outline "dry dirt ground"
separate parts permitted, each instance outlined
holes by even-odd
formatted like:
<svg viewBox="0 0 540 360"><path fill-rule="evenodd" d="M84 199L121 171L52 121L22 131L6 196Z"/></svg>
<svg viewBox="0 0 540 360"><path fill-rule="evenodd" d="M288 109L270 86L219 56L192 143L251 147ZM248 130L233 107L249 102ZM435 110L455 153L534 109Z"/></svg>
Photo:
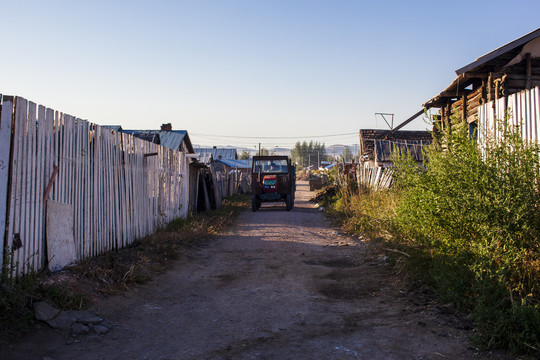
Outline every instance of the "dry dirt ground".
<svg viewBox="0 0 540 360"><path fill-rule="evenodd" d="M476 354L467 339L471 332L466 322L445 309L404 290L385 258L371 251L365 242L339 233L308 200L312 196L306 182L299 182L295 207L291 212L285 211L284 205L264 204L259 212L243 212L234 226L219 238L190 249L171 270L127 294L102 299L93 306L95 310L115 326L106 335L82 335L75 337L55 330L44 328L8 344L2 343L1 359L328 359L454 359L499 358L492 354Z"/></svg>

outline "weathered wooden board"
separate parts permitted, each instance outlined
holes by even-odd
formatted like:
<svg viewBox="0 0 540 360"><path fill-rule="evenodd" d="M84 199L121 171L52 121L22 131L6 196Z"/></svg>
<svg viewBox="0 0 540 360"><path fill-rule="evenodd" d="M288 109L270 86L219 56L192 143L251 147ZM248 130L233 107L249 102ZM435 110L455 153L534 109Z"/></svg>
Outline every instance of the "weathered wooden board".
<svg viewBox="0 0 540 360"><path fill-rule="evenodd" d="M8 201L8 181L10 165L11 147L11 137L13 114L13 98L3 97L0 95L1 106L0 123L0 268L2 268L3 263L4 237L6 225L6 220Z"/></svg>
<svg viewBox="0 0 540 360"><path fill-rule="evenodd" d="M73 206L49 200L47 203L46 231L47 237L47 247L49 270L54 271L61 269L67 265L74 263L77 259L74 235L73 220Z"/></svg>
<svg viewBox="0 0 540 360"><path fill-rule="evenodd" d="M508 109L508 124L520 126L523 139L535 142L539 141L540 121L540 87L536 87L529 90L524 90L520 92L509 95L506 103L504 98L497 99L480 106L478 112L479 142L486 141L489 137L496 138L502 135L498 132L497 120L501 120L506 118L506 112Z"/></svg>

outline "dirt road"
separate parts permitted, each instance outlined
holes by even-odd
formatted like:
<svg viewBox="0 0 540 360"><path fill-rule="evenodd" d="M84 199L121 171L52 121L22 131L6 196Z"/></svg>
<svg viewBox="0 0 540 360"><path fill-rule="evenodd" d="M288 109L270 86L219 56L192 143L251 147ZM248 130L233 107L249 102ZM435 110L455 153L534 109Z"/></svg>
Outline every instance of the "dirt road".
<svg viewBox="0 0 540 360"><path fill-rule="evenodd" d="M475 357L466 338L469 333L459 321L439 307L416 302L395 283L384 257L368 253L366 244L340 233L329 225L322 213L310 203L307 183L299 182L295 208L288 213L281 205L277 207L264 204L260 211L242 213L236 225L218 239L191 250L167 273L126 295L109 298L96 304L96 310L115 326L108 334L72 337L57 331L43 329L0 350L0 357L12 359L341 359L471 359Z"/></svg>

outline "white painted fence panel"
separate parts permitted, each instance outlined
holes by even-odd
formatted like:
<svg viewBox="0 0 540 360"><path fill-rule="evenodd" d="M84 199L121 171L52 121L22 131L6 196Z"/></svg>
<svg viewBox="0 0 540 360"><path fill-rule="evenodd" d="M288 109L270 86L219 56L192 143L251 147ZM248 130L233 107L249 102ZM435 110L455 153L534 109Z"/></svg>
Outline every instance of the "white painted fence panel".
<svg viewBox="0 0 540 360"><path fill-rule="evenodd" d="M4 246L0 249L8 251L12 274L18 276L44 267L46 242L45 231L47 210L44 202L48 183L53 182L47 198L70 206L73 210L73 237L78 260L110 250L121 248L139 238L149 235L175 218L186 216L189 202L189 167L184 153L172 150L129 135L117 132L35 104L19 97L3 97L0 121L0 229Z"/></svg>
<svg viewBox="0 0 540 360"><path fill-rule="evenodd" d="M529 90L525 90L508 96L508 108L509 116L508 123L512 125L520 125L523 139L535 142L539 142L540 130L540 87L536 87ZM487 103L479 107L478 114L478 134L480 142L484 141L487 137L498 138L500 135L496 120L502 120L506 118L505 109L505 98L501 98Z"/></svg>
<svg viewBox="0 0 540 360"><path fill-rule="evenodd" d="M390 168L376 167L363 167L359 166L356 172L357 182L371 188L375 190L389 189L393 184L393 175L394 171Z"/></svg>
<svg viewBox="0 0 540 360"><path fill-rule="evenodd" d="M11 149L11 134L13 110L13 98L3 98L0 93L0 106L2 110L0 120L0 235L2 239L6 229L6 221L8 198L8 180ZM3 262L3 253L4 247L0 246L0 269L2 268Z"/></svg>

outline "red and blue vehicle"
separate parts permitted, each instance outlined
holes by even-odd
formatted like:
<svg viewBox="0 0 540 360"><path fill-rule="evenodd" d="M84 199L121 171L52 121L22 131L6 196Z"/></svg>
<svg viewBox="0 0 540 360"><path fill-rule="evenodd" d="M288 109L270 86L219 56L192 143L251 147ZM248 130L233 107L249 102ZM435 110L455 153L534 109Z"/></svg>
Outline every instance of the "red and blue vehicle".
<svg viewBox="0 0 540 360"><path fill-rule="evenodd" d="M287 212L293 208L296 187L295 176L295 169L288 156L283 156L273 155L271 156L254 156L252 167L252 211L257 211L260 207L262 202L285 202Z"/></svg>

